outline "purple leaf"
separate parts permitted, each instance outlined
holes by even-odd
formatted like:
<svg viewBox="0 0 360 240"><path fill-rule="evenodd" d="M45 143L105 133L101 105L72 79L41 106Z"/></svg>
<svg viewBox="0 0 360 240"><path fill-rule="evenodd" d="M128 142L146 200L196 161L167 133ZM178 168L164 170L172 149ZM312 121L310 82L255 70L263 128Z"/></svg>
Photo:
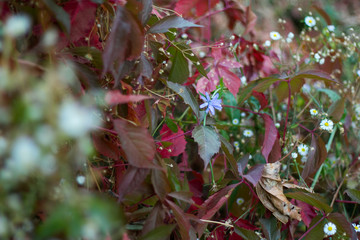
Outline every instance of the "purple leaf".
<svg viewBox="0 0 360 240"><path fill-rule="evenodd" d="M258 164L254 166L253 166L244 177L245 178L255 186L257 186L256 185L260 179L262 175L262 172L264 168L264 164Z"/></svg>

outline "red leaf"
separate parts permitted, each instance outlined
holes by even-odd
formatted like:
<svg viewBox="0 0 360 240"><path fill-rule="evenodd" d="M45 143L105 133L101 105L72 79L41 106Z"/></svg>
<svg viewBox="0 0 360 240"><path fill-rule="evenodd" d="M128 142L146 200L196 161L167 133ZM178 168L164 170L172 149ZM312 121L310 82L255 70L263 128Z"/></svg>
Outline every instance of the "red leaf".
<svg viewBox="0 0 360 240"><path fill-rule="evenodd" d="M114 140L110 135L103 132L97 132L99 133L95 133L92 135L94 146L96 150L96 151L105 156L113 159L116 160L120 157L120 152L118 148L118 146Z"/></svg>
<svg viewBox="0 0 360 240"><path fill-rule="evenodd" d="M259 102L261 106L261 109L263 109L268 105L268 101L265 96L265 94L261 92L253 91L252 94Z"/></svg>
<svg viewBox="0 0 360 240"><path fill-rule="evenodd" d="M121 119L113 120L115 130L118 133L121 144L121 146L125 153L128 161L132 165L141 168L153 168L156 166L152 163L155 153L155 146L153 138L149 134L147 129L141 127L135 126Z"/></svg>
<svg viewBox="0 0 360 240"><path fill-rule="evenodd" d="M185 136L183 135L184 133L181 129L181 128L177 126L178 130L177 133L173 133L165 123L160 131L161 139L162 141L171 143L173 144L165 148L164 146L162 150L158 149L158 151L163 158L168 158L172 156L177 156L184 152L185 151L186 143ZM161 143L158 144L161 145Z"/></svg>
<svg viewBox="0 0 360 240"><path fill-rule="evenodd" d="M125 195L131 192L134 192L143 182L147 176L150 170L146 169L133 167L129 167L124 175L119 178L118 181L118 201L121 201Z"/></svg>
<svg viewBox="0 0 360 240"><path fill-rule="evenodd" d="M281 158L281 149L279 141L280 138L279 133L277 137L277 138L274 144L271 152L270 153L268 160L269 163L273 163L280 160Z"/></svg>
<svg viewBox="0 0 360 240"><path fill-rule="evenodd" d="M234 96L236 99L236 96L239 90L241 81L239 77L234 73L223 67L219 66L218 69L220 76L220 78L223 78L223 81L225 85Z"/></svg>
<svg viewBox="0 0 360 240"><path fill-rule="evenodd" d="M103 61L104 65L103 74L104 74L110 70L115 78L117 79L118 75L118 69L120 69L121 64L126 60L133 60L141 54L143 48L144 36L144 32L143 28L139 22L139 20L123 7L118 6L117 10L116 15L111 28L112 30L106 42L106 43L103 55ZM116 66L113 65L116 63Z"/></svg>
<svg viewBox="0 0 360 240"><path fill-rule="evenodd" d="M297 200L295 205L301 208L301 216L303 221L308 228L313 218L317 215L315 211L314 207L304 202Z"/></svg>
<svg viewBox="0 0 360 240"><path fill-rule="evenodd" d="M215 90L217 85L219 84L219 80L218 76L215 71L216 71L214 67L208 74L207 73L208 78L204 77L201 77L198 81L196 87L197 92L201 92L201 93L205 94L205 92L211 92Z"/></svg>
<svg viewBox="0 0 360 240"><path fill-rule="evenodd" d="M306 162L303 170L301 174L301 176L304 180L313 175L319 169L321 165L325 160L327 156L327 152L326 149L325 144L319 136L318 140L313 134L310 148L307 161ZM315 149L313 150L310 149Z"/></svg>
<svg viewBox="0 0 360 240"><path fill-rule="evenodd" d="M254 188L260 179L262 175L262 172L264 168L264 164L258 164L254 166L246 173L248 174L244 175L244 179L245 178L252 183Z"/></svg>
<svg viewBox="0 0 360 240"><path fill-rule="evenodd" d="M250 4L247 8L246 6L246 15L245 19L246 19L244 23L245 27L245 29L243 35L245 35L250 32L253 31L254 27L256 23L257 17L251 9L251 5Z"/></svg>
<svg viewBox="0 0 360 240"><path fill-rule="evenodd" d="M126 103L131 102L135 102L142 101L147 99L151 99L153 97L142 95L124 95L118 90L114 90L112 91L108 91L105 96L105 102L110 105L114 105Z"/></svg>
<svg viewBox="0 0 360 240"><path fill-rule="evenodd" d="M180 227L180 232L182 239L189 239L189 234L191 225L185 214L181 208L171 201L167 199L165 200L173 212L174 215L178 224L179 229Z"/></svg>
<svg viewBox="0 0 360 240"><path fill-rule="evenodd" d="M219 62L219 66L220 65L227 68L238 68L242 67L242 64L236 61L225 59L226 60L221 60L223 61Z"/></svg>
<svg viewBox="0 0 360 240"><path fill-rule="evenodd" d="M199 210L199 212L197 216L199 219L203 219L208 220L212 218L215 213L219 210L228 199L230 196L233 190L238 184L238 183L225 187L208 198L203 204ZM208 223L199 223L196 229L200 237L203 233L207 224Z"/></svg>
<svg viewBox="0 0 360 240"><path fill-rule="evenodd" d="M210 0L210 9L209 6L209 1L207 1L201 0L197 2L196 7L196 14L197 16L201 16L203 15L216 5L219 1L220 0Z"/></svg>
<svg viewBox="0 0 360 240"><path fill-rule="evenodd" d="M269 115L265 114L261 114L262 117L265 123L265 135L263 144L262 149L262 153L268 163L268 160L269 156L278 137L278 132L272 119Z"/></svg>
<svg viewBox="0 0 360 240"><path fill-rule="evenodd" d="M184 16L189 16L191 12L189 11L196 5L199 0L180 0L176 3L175 10L174 8L175 12L176 12Z"/></svg>
<svg viewBox="0 0 360 240"><path fill-rule="evenodd" d="M71 0L66 2L63 7L65 11L69 13L71 20L71 24L70 41L75 42L82 38L83 38L89 34L95 22L96 12L97 5L89 0L78 1L76 0Z"/></svg>

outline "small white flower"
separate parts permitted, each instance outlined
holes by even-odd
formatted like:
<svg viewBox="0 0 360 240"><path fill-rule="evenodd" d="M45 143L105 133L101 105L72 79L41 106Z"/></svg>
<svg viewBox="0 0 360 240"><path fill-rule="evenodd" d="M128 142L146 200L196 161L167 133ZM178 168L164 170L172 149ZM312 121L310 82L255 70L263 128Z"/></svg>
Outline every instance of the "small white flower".
<svg viewBox="0 0 360 240"><path fill-rule="evenodd" d="M333 125L334 125L332 120L328 119L323 119L320 124L320 129L328 131L331 131L333 129Z"/></svg>
<svg viewBox="0 0 360 240"><path fill-rule="evenodd" d="M239 124L239 119L235 118L232 120L232 124L236 125Z"/></svg>
<svg viewBox="0 0 360 240"><path fill-rule="evenodd" d="M355 224L354 222L352 225L354 228L355 232L360 232L360 225Z"/></svg>
<svg viewBox="0 0 360 240"><path fill-rule="evenodd" d="M237 198L236 202L238 206L239 205L240 205L244 203L244 199L242 198Z"/></svg>
<svg viewBox="0 0 360 240"><path fill-rule="evenodd" d="M303 156L302 158L301 156L301 161L302 163L306 163L307 159L307 156Z"/></svg>
<svg viewBox="0 0 360 240"><path fill-rule="evenodd" d="M327 27L330 32L333 32L335 30L335 26L333 25L328 25Z"/></svg>
<svg viewBox="0 0 360 240"><path fill-rule="evenodd" d="M323 58L322 57L319 61L320 66L321 65L325 63L325 59Z"/></svg>
<svg viewBox="0 0 360 240"><path fill-rule="evenodd" d="M252 130L248 129L246 129L246 131L245 129L243 133L245 137L252 137L254 135Z"/></svg>
<svg viewBox="0 0 360 240"><path fill-rule="evenodd" d="M318 115L318 111L316 109L312 109L311 108L310 113L312 116L317 116Z"/></svg>
<svg viewBox="0 0 360 240"><path fill-rule="evenodd" d="M93 114L93 109L88 108L83 106L76 102L69 101L62 104L60 108L58 117L59 125L60 129L68 135L72 137L79 137L83 136L98 125L101 123Z"/></svg>
<svg viewBox="0 0 360 240"><path fill-rule="evenodd" d="M275 127L278 128L280 127L280 123L275 123Z"/></svg>
<svg viewBox="0 0 360 240"><path fill-rule="evenodd" d="M188 35L185 33L184 32L181 36L181 38L186 39L188 38Z"/></svg>
<svg viewBox="0 0 360 240"><path fill-rule="evenodd" d="M14 38L19 37L27 33L29 30L31 26L31 21L29 17L25 15L13 15L8 18L4 27L4 30L5 34L9 36Z"/></svg>
<svg viewBox="0 0 360 240"><path fill-rule="evenodd" d="M76 180L79 185L83 185L84 184L86 179L85 178L84 176L80 175L76 177Z"/></svg>
<svg viewBox="0 0 360 240"><path fill-rule="evenodd" d="M309 148L308 146L304 144L300 144L298 147L298 151L301 156L306 156L308 153Z"/></svg>
<svg viewBox="0 0 360 240"><path fill-rule="evenodd" d="M356 72L359 77L360 77L360 70L356 70L358 71Z"/></svg>
<svg viewBox="0 0 360 240"><path fill-rule="evenodd" d="M332 235L334 235L336 233L337 229L335 224L331 222L328 222L328 223L324 225L324 229L323 229L325 234L329 236Z"/></svg>
<svg viewBox="0 0 360 240"><path fill-rule="evenodd" d="M246 113L244 112L242 112L241 115L241 117L246 117Z"/></svg>
<svg viewBox="0 0 360 240"><path fill-rule="evenodd" d="M292 158L296 159L298 156L299 155L295 152L294 152L291 154Z"/></svg>
<svg viewBox="0 0 360 240"><path fill-rule="evenodd" d="M290 39L294 38L294 34L291 32L289 32L287 38L291 38Z"/></svg>
<svg viewBox="0 0 360 240"><path fill-rule="evenodd" d="M247 84L247 80L246 76L242 76L240 79L242 84L245 85Z"/></svg>
<svg viewBox="0 0 360 240"><path fill-rule="evenodd" d="M270 38L273 40L279 40L283 37L278 33L280 32L273 31L271 32L270 33Z"/></svg>
<svg viewBox="0 0 360 240"><path fill-rule="evenodd" d="M233 146L234 144L234 147L238 148L240 145L238 141L234 141Z"/></svg>
<svg viewBox="0 0 360 240"><path fill-rule="evenodd" d="M314 56L314 57L317 63L320 59L322 57L318 54L320 53L316 53Z"/></svg>
<svg viewBox="0 0 360 240"><path fill-rule="evenodd" d="M292 41L292 38L286 38L286 42L289 43L293 42Z"/></svg>
<svg viewBox="0 0 360 240"><path fill-rule="evenodd" d="M305 17L305 24L310 27L314 27L316 25L316 21L312 16L309 16Z"/></svg>
<svg viewBox="0 0 360 240"><path fill-rule="evenodd" d="M206 55L206 53L202 51L199 52L199 57L202 58L204 58Z"/></svg>
<svg viewBox="0 0 360 240"><path fill-rule="evenodd" d="M271 45L271 41L267 40L266 40L264 44L265 47L270 47Z"/></svg>

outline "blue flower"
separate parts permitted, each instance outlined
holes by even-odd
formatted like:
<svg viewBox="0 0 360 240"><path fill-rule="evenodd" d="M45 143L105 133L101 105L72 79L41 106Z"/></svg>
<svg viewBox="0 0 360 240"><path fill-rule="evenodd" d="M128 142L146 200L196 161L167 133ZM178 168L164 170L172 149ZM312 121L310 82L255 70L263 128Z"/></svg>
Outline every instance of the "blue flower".
<svg viewBox="0 0 360 240"><path fill-rule="evenodd" d="M205 108L206 106L206 115L210 110L211 115L215 115L215 109L220 110L222 110L222 106L221 105L222 101L223 100L219 99L218 100L219 94L217 93L210 98L209 94L206 91L206 97L205 97L201 95L200 98L205 102L199 106L201 107L199 108Z"/></svg>

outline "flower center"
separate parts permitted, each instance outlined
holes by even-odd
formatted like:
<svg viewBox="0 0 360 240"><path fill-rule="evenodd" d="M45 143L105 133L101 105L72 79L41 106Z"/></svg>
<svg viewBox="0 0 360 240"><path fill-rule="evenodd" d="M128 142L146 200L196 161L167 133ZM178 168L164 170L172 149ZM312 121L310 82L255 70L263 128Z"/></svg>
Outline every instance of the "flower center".
<svg viewBox="0 0 360 240"><path fill-rule="evenodd" d="M327 122L324 123L325 126L329 126L329 123Z"/></svg>
<svg viewBox="0 0 360 240"><path fill-rule="evenodd" d="M329 225L328 230L331 231L332 229L331 225L330 227Z"/></svg>
<svg viewBox="0 0 360 240"><path fill-rule="evenodd" d="M357 226L355 226L355 230L358 230L360 228Z"/></svg>
<svg viewBox="0 0 360 240"><path fill-rule="evenodd" d="M301 151L305 152L305 148L302 148Z"/></svg>
<svg viewBox="0 0 360 240"><path fill-rule="evenodd" d="M309 20L309 23L312 23L312 20Z"/></svg>

